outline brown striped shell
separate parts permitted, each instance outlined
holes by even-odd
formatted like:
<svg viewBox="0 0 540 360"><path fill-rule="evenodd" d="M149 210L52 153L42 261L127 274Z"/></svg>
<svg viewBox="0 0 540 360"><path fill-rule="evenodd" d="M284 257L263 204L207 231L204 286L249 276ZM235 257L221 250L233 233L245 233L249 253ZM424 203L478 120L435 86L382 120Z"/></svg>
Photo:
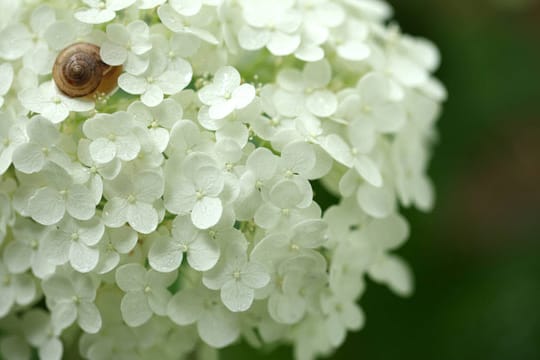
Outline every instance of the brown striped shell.
<svg viewBox="0 0 540 360"><path fill-rule="evenodd" d="M62 50L56 58L53 68L53 78L59 90L69 97L89 97L96 93L108 93L114 90L117 85L117 80L121 72L122 66L111 66L106 64L101 60L100 53L100 48L96 45L89 43L80 42L71 45Z"/></svg>

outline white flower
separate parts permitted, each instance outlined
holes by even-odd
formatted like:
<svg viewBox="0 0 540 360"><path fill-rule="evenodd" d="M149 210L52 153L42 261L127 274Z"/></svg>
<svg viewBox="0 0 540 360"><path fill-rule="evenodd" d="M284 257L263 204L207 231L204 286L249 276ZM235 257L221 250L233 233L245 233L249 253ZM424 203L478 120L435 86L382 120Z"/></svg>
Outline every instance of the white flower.
<svg viewBox="0 0 540 360"><path fill-rule="evenodd" d="M337 54L345 60L356 61L361 61L366 59L371 55L371 50L366 42L369 34L368 25L367 23L352 19L349 19L340 27L332 31L331 36L331 40L336 48Z"/></svg>
<svg viewBox="0 0 540 360"><path fill-rule="evenodd" d="M3 279L0 283L0 291L2 295L0 298L0 317L4 317L10 310L14 304L23 305L28 305L35 298L37 291L34 280L30 275L25 273L21 274L13 274L8 271L3 263L0 260L0 278Z"/></svg>
<svg viewBox="0 0 540 360"><path fill-rule="evenodd" d="M251 256L255 259L259 259L279 261L283 260L289 257L293 257L304 254L312 254L313 250L323 245L327 241L326 233L327 225L324 221L316 219L306 219L293 226L288 233L282 232L273 232L268 235L259 241L252 251Z"/></svg>
<svg viewBox="0 0 540 360"><path fill-rule="evenodd" d="M364 325L364 315L359 306L353 301L343 299L325 293L321 300L321 305L323 312L326 316L325 325L329 339L333 346L338 347L345 341L346 334L348 330L358 330Z"/></svg>
<svg viewBox="0 0 540 360"><path fill-rule="evenodd" d="M138 4L138 8L141 9L151 9L156 7L166 2L166 0L139 0Z"/></svg>
<svg viewBox="0 0 540 360"><path fill-rule="evenodd" d="M86 332L91 333L95 333L99 331L102 323L102 319L99 311L94 302L99 282L95 282L90 276L71 271L58 272L53 275L42 282L42 287L47 299L47 305L51 312L51 322L54 329L61 331L77 320L78 325Z"/></svg>
<svg viewBox="0 0 540 360"><path fill-rule="evenodd" d="M165 95L172 95L177 93L184 89L190 82L193 74L191 66L186 62L180 67L174 70L167 70L167 60L165 55L154 51L150 55L150 64L145 72L137 76L127 73L122 74L118 80L118 85L125 91L131 94L141 95L141 100L146 106L153 107L159 105L163 100Z"/></svg>
<svg viewBox="0 0 540 360"><path fill-rule="evenodd" d="M70 111L81 112L91 111L94 107L94 102L84 99L69 97L60 92L51 80L40 85L39 88L30 88L23 90L19 93L19 100L28 110L42 115L53 123L59 123L65 120L69 115Z"/></svg>
<svg viewBox="0 0 540 360"><path fill-rule="evenodd" d="M299 47L301 40L300 34L298 33L302 20L302 15L298 10L294 9L295 1L289 0L245 0L241 2L243 9L243 18L247 24L238 31L238 40L241 47L247 50L256 50L265 47L274 55L279 56L283 56L291 54Z"/></svg>
<svg viewBox="0 0 540 360"><path fill-rule="evenodd" d="M278 225L283 226L291 222L294 222L295 218L299 216L298 211L301 208L305 208L311 204L303 205L304 195L301 188L293 180L282 180L272 186L268 194L268 201L262 204L256 212L254 218L255 223L265 229L271 229L277 227Z"/></svg>
<svg viewBox="0 0 540 360"><path fill-rule="evenodd" d="M7 93L11 87L13 81L14 73L12 65L9 63L0 64L0 108L2 108L4 101L4 97Z"/></svg>
<svg viewBox="0 0 540 360"><path fill-rule="evenodd" d="M120 261L120 256L127 254L133 250L137 243L138 237L136 232L128 226L123 226L119 228L106 228L106 230L103 237L98 244L99 256L99 260L95 270L93 270L99 274L105 274L116 268Z"/></svg>
<svg viewBox="0 0 540 360"><path fill-rule="evenodd" d="M79 10L74 14L76 19L84 23L93 24L99 24L108 22L114 19L116 15L116 11L122 10L129 7L134 4L137 0L82 0L89 8Z"/></svg>
<svg viewBox="0 0 540 360"><path fill-rule="evenodd" d="M43 359L60 360L63 352L63 345L59 338L59 329L54 329L52 324L50 315L46 312L40 309L33 309L23 315L23 330L26 338L31 345L37 348L39 356Z"/></svg>
<svg viewBox="0 0 540 360"><path fill-rule="evenodd" d="M25 125L23 119L16 120L11 113L0 112L0 175L5 173L11 164L13 159L13 153L18 146L22 144L27 140L24 125Z"/></svg>
<svg viewBox="0 0 540 360"><path fill-rule="evenodd" d="M335 94L326 88L329 84L332 77L332 68L327 60L320 61L306 64L302 72L295 69L286 69L279 72L277 80L280 87L275 93L273 97L276 108L281 115L288 116L297 116L306 110L316 116L323 117L331 116L337 109L338 103Z"/></svg>
<svg viewBox="0 0 540 360"><path fill-rule="evenodd" d="M248 257L246 253L246 248L238 239L228 245L218 264L211 270L205 273L203 277L203 281L204 285L213 290L220 290L221 299L227 308L234 312L240 312L248 310L254 301L255 289L260 289L268 284L270 278L264 266L258 262L252 261L248 261Z"/></svg>
<svg viewBox="0 0 540 360"><path fill-rule="evenodd" d="M185 216L177 216L173 222L172 237L164 236L157 239L153 244L149 251L148 258L150 265L156 270L162 272L169 272L178 269L182 261L184 252L186 255L188 264L194 269L200 271L205 271L211 269L218 261L220 254L220 249L217 243L206 233L194 227L190 219Z"/></svg>
<svg viewBox="0 0 540 360"><path fill-rule="evenodd" d="M20 23L12 23L0 30L0 57L9 61L21 58L27 51L31 49L33 44L32 39L32 35L26 26Z"/></svg>
<svg viewBox="0 0 540 360"><path fill-rule="evenodd" d="M140 150L140 144L138 139L133 132L134 125L132 115L126 112L120 111L113 114L98 114L92 118L84 122L83 127L84 134L92 141L89 146L90 155L95 162L103 164L111 161L117 158L121 160L128 161L133 160L138 154Z"/></svg>
<svg viewBox="0 0 540 360"><path fill-rule="evenodd" d="M72 177L61 167L53 163L47 163L43 170L36 175L41 179L46 179L46 185L36 189L29 198L26 211L34 220L43 225L52 225L58 223L64 216L66 212L74 218L80 220L88 220L94 216L96 203L92 194L88 188L81 184L76 183Z"/></svg>
<svg viewBox="0 0 540 360"><path fill-rule="evenodd" d="M148 53L152 47L149 28L145 22L137 20L125 26L118 24L109 24L107 27L107 40L100 45L100 55L103 61L108 64L114 66L124 65L124 69L129 73L134 75L138 75L144 72L149 65L149 58L143 54Z"/></svg>
<svg viewBox="0 0 540 360"><path fill-rule="evenodd" d="M220 300L218 292L213 292L203 287L186 289L175 294L171 299L167 307L167 314L175 324L183 326L196 323L198 333L202 340L213 347L222 348L234 342L240 336L240 323L238 317L224 306Z"/></svg>
<svg viewBox="0 0 540 360"><path fill-rule="evenodd" d="M105 196L108 200L103 210L103 220L108 227L119 228L127 222L133 229L141 233L148 234L154 231L157 227L159 221L158 214L154 204L163 194L164 189L163 178L158 174L152 171L148 171L137 173L132 173L125 171L113 180L105 181Z"/></svg>
<svg viewBox="0 0 540 360"><path fill-rule="evenodd" d="M136 123L138 123L148 129L152 141L156 148L160 152L164 152L169 142L169 132L170 130L176 122L182 120L183 111L182 106L177 102L171 98L167 98L162 103L155 107L150 108L140 102L133 102L128 108L128 113L132 114Z"/></svg>
<svg viewBox="0 0 540 360"><path fill-rule="evenodd" d="M120 308L124 319L128 325L134 327L142 325L150 319L153 313L160 315L166 315L167 304L171 296L166 288L174 282L177 276L174 272L165 274L151 270L146 270L141 264L132 263L121 266L117 269L115 277L117 284L125 293L122 299Z"/></svg>
<svg viewBox="0 0 540 360"><path fill-rule="evenodd" d="M157 12L160 19L163 24L174 33L184 33L191 34L211 44L215 45L219 43L215 36L204 27L212 20L210 11L198 11L202 10L200 6L201 2L200 0L180 0L174 2L176 9L171 6L173 4L165 4L160 6Z"/></svg>
<svg viewBox="0 0 540 360"><path fill-rule="evenodd" d="M99 251L95 246L103 236L104 230L104 226L100 219L96 217L87 221L77 221L67 216L52 230L44 237L42 245L42 253L52 263L56 265L62 265L69 261L70 265L77 271L83 273L92 271L97 265L99 257Z"/></svg>
<svg viewBox="0 0 540 360"><path fill-rule="evenodd" d="M225 186L225 181L222 171L216 167L214 161L206 155L201 153L193 153L186 158L180 166L166 174L166 184L164 197L166 209L172 213L182 215L191 213L191 219L194 225L200 229L206 229L216 224L221 217L223 210L223 204L219 197Z"/></svg>
<svg viewBox="0 0 540 360"><path fill-rule="evenodd" d="M253 86L249 84L244 84L240 85L241 81L240 75L236 69L230 66L226 66L218 70L215 74L212 83L207 85L198 92L199 98L203 104L210 106L208 112L211 119L221 119L226 117L235 110L242 109L249 105L255 97L255 90Z"/></svg>
<svg viewBox="0 0 540 360"><path fill-rule="evenodd" d="M4 262L8 270L14 274L23 273L30 268L35 276L42 279L54 272L55 266L50 263L43 252L43 239L47 234L47 229L26 218L18 217L15 225L12 229L15 239L7 244L4 250L3 257Z"/></svg>
<svg viewBox="0 0 540 360"><path fill-rule="evenodd" d="M28 137L28 141L16 147L13 153L13 164L18 170L27 173L34 173L42 170L46 163L50 161L57 163L61 163L65 156L61 148L59 148L61 136L57 128L48 120L41 116L36 116L26 123L26 133ZM24 135L19 133L17 137L21 138Z"/></svg>

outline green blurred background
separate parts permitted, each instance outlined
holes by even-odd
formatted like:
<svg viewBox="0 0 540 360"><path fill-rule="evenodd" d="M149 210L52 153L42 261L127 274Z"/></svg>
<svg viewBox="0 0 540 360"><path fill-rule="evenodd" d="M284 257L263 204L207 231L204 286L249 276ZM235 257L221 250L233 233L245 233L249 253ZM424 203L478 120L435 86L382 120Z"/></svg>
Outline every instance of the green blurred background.
<svg viewBox="0 0 540 360"><path fill-rule="evenodd" d="M404 32L432 39L441 49L443 64L437 75L448 88L449 97L438 125L440 136L429 171L438 191L435 211L427 215L414 210L405 210L412 232L408 243L399 251L410 263L416 277L416 291L410 299L398 298L383 287L371 282L361 302L367 316L366 326L360 332L349 334L346 342L330 359L462 359L519 360L540 359L540 0L392 0L396 19ZM262 354L241 344L223 352L221 359L292 359L291 348L281 348Z"/></svg>

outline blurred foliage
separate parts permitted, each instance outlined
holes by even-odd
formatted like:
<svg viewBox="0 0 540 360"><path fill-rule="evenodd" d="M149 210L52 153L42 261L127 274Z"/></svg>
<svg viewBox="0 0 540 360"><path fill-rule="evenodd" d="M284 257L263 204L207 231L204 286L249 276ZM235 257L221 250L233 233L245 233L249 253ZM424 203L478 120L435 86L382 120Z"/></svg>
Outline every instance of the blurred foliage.
<svg viewBox="0 0 540 360"><path fill-rule="evenodd" d="M410 299L398 298L383 287L370 283L361 303L367 313L367 323L362 331L349 335L347 341L331 359L454 359L527 360L540 359L540 200L540 24L540 1L536 0L411 0L403 1L393 0L395 18L405 32L431 39L441 48L443 63L438 75L447 87L450 96L438 125L440 136L436 146L430 172L437 189L437 206L432 214L422 214L414 210L405 210L412 227L411 237L400 253L410 262L416 277L416 292ZM290 348L279 348L262 354L241 344L223 352L221 359L292 359Z"/></svg>

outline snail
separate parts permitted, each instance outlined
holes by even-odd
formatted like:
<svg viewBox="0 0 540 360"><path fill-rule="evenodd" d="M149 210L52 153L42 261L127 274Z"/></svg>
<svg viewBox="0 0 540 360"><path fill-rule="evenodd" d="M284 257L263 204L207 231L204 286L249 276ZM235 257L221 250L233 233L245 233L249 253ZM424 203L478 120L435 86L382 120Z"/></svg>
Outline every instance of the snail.
<svg viewBox="0 0 540 360"><path fill-rule="evenodd" d="M99 93L111 93L117 86L117 80L122 71L122 66L113 66L106 64L101 60L100 53L100 48L96 45L89 43L80 42L71 45L62 50L56 58L53 68L53 78L59 90L66 95L73 98L78 97L89 97Z"/></svg>

